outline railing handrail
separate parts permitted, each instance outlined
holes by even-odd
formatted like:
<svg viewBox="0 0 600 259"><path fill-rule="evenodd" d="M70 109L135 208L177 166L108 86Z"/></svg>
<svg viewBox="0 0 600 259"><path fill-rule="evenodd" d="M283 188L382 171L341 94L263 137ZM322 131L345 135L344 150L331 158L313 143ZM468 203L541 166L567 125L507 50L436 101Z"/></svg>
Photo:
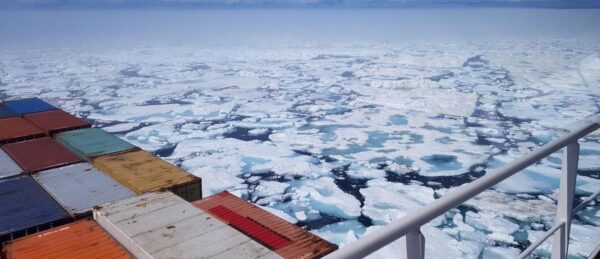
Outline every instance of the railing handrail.
<svg viewBox="0 0 600 259"><path fill-rule="evenodd" d="M418 231L421 226L472 198L478 194L486 190L535 163L596 130L600 127L600 116L591 123L579 129L574 131L559 139L547 144L523 157L497 170L488 173L482 177L470 183L462 185L451 192L427 205L414 213L408 215L391 223L384 227L362 237L353 243L342 248L327 256L327 258L362 258L372 253L406 235L414 231Z"/></svg>

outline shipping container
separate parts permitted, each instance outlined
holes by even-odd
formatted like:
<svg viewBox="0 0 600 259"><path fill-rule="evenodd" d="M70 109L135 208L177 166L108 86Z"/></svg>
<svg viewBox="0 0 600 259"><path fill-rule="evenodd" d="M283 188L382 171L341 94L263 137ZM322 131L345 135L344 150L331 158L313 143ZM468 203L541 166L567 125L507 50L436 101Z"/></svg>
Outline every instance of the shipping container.
<svg viewBox="0 0 600 259"><path fill-rule="evenodd" d="M223 192L192 203L195 206L216 217L225 223L234 227L273 250L279 255L285 258L319 258L336 250L337 246L303 229L280 218L267 211L237 197L227 192Z"/></svg>
<svg viewBox="0 0 600 259"><path fill-rule="evenodd" d="M4 151L0 149L0 179L16 175L23 173L23 171Z"/></svg>
<svg viewBox="0 0 600 259"><path fill-rule="evenodd" d="M12 117L0 119L0 144L2 144L19 141L41 137L45 135L43 131L30 122L22 118L18 117Z"/></svg>
<svg viewBox="0 0 600 259"><path fill-rule="evenodd" d="M120 183L133 191L137 194L141 194L154 191L169 190L189 201L201 199L202 187L201 179L192 175L173 165L144 151L135 151L133 152L102 156L96 158L92 160L92 164L101 171L112 177Z"/></svg>
<svg viewBox="0 0 600 259"><path fill-rule="evenodd" d="M90 219L86 219L51 229L32 235L8 242L4 247L3 254L6 259L26 259L49 258L57 259L80 258L114 258L123 259L132 258L134 257L106 232L94 221Z"/></svg>
<svg viewBox="0 0 600 259"><path fill-rule="evenodd" d="M82 129L59 133L54 136L56 140L84 159L88 160L94 157L116 153L120 153L138 149L137 147L99 128L88 128L86 129Z"/></svg>
<svg viewBox="0 0 600 259"><path fill-rule="evenodd" d="M46 137L38 139L30 140L7 144L1 147L26 173L33 173L39 171L77 163L82 161L79 157L49 137Z"/></svg>
<svg viewBox="0 0 600 259"><path fill-rule="evenodd" d="M26 98L28 99L13 100L4 102L4 105L10 109L14 112L20 115L30 113L46 111L50 110L54 110L58 109L55 106L51 105L44 101L37 98Z"/></svg>
<svg viewBox="0 0 600 259"><path fill-rule="evenodd" d="M70 130L90 127L91 125L82 119L76 117L68 113L61 110L50 110L52 111L47 111L27 114L23 117L34 124L44 131L48 135L50 135L59 132Z"/></svg>
<svg viewBox="0 0 600 259"><path fill-rule="evenodd" d="M81 163L72 165L61 167L39 172L33 175L34 179L72 216L78 218L90 215L93 207L97 205L135 196L135 194L115 181L115 180L92 167L87 163Z"/></svg>
<svg viewBox="0 0 600 259"><path fill-rule="evenodd" d="M138 258L281 258L267 248L213 217L177 196L169 192L160 193L150 193L104 205L94 208L94 219L132 254Z"/></svg>
<svg viewBox="0 0 600 259"><path fill-rule="evenodd" d="M29 234L35 233L48 228L69 222L71 219L69 215L40 185L28 175L22 175L0 179L0 241L8 240Z"/></svg>
<svg viewBox="0 0 600 259"><path fill-rule="evenodd" d="M5 105L1 104L0 105L0 119L3 118L14 117L18 116L17 114L7 107Z"/></svg>

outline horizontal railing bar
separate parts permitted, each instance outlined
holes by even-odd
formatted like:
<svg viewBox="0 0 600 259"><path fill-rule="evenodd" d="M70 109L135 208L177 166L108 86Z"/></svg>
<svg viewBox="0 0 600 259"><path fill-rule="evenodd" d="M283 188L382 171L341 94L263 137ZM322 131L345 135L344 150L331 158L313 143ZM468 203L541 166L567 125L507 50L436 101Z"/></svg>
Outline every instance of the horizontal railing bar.
<svg viewBox="0 0 600 259"><path fill-rule="evenodd" d="M528 246L528 248L521 253L517 258L522 259L529 255L536 249L553 234L559 229L565 226L565 222L560 222L562 223L554 225L551 229L550 229L546 232L544 234L541 238L534 243Z"/></svg>
<svg viewBox="0 0 600 259"><path fill-rule="evenodd" d="M600 190L598 190L590 196L583 200L579 205L572 209L572 214L574 215L578 213L579 211L583 209L600 194Z"/></svg>
<svg viewBox="0 0 600 259"><path fill-rule="evenodd" d="M600 256L600 244L590 255L588 258L591 259L599 258L597 257Z"/></svg>
<svg viewBox="0 0 600 259"><path fill-rule="evenodd" d="M413 229L417 229L426 223L454 208L478 194L486 190L520 171L581 138L599 128L600 128L600 117L592 123L542 147L523 157L493 172L488 173L482 177L472 182L459 187L454 191L434 201L423 208L400 219L390 223L390 224L363 237L349 245L338 250L328 256L328 258L353 258L364 257L372 253L405 235Z"/></svg>

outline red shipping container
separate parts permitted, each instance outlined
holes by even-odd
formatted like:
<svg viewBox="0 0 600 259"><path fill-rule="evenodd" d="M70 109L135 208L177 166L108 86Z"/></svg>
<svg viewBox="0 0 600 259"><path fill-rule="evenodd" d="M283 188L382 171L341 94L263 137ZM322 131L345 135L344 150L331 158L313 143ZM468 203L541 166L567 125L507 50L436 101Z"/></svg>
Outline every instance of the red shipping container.
<svg viewBox="0 0 600 259"><path fill-rule="evenodd" d="M79 157L49 137L37 139L3 145L2 148L25 172L30 173L62 166L80 162L83 162Z"/></svg>
<svg viewBox="0 0 600 259"><path fill-rule="evenodd" d="M44 132L40 129L30 122L22 118L18 117L12 117L0 119L0 144L8 143L13 142L24 140L31 139L44 136Z"/></svg>
<svg viewBox="0 0 600 259"><path fill-rule="evenodd" d="M279 255L285 258L320 258L336 250L338 245L330 243L311 233L274 215L269 212L258 207L227 192L223 192L191 203L193 205L205 211L249 236L271 249Z"/></svg>
<svg viewBox="0 0 600 259"><path fill-rule="evenodd" d="M82 119L76 117L64 111L60 110L53 110L49 111L40 112L25 114L23 117L37 126L41 129L44 130L47 135L50 135L55 133L64 131L90 127L91 125Z"/></svg>

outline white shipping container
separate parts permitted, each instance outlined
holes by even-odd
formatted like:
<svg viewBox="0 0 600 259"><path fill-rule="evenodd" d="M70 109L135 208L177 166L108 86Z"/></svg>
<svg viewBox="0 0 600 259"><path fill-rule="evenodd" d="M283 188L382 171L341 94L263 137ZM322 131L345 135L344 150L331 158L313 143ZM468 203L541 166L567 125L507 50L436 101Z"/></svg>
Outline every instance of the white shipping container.
<svg viewBox="0 0 600 259"><path fill-rule="evenodd" d="M89 163L81 163L43 171L33 175L33 177L70 215L75 216L91 212L94 206L135 196L135 194L125 187L116 182L115 180L94 168Z"/></svg>
<svg viewBox="0 0 600 259"><path fill-rule="evenodd" d="M181 198L169 192L149 193L139 196L96 207L93 212L95 220L110 234L134 255L138 258L281 258L277 254L233 228L192 205Z"/></svg>
<svg viewBox="0 0 600 259"><path fill-rule="evenodd" d="M23 171L2 149L0 149L0 179L3 178L21 174Z"/></svg>

